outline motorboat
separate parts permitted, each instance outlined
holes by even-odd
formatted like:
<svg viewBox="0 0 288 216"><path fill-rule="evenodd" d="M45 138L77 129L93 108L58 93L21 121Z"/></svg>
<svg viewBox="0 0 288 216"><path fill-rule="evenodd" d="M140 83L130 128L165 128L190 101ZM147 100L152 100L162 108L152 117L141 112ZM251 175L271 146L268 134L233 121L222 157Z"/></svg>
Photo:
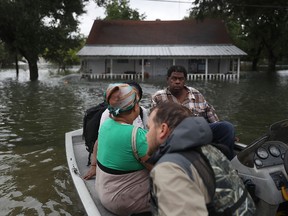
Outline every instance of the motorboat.
<svg viewBox="0 0 288 216"><path fill-rule="evenodd" d="M288 151L288 119L272 124L267 133L248 145L241 143L235 143L235 149L236 155L231 161L232 165L239 175L248 189L255 202L257 211L257 215L266 216L276 215L278 211L288 212ZM85 147L84 141L82 137L82 128L74 131L68 132L65 135L66 154L69 168L74 184L88 216L113 216L114 214L105 209L102 205L97 194L95 187L95 178L90 180L85 180L81 177L89 171L89 166L87 166L88 156L89 155Z"/></svg>

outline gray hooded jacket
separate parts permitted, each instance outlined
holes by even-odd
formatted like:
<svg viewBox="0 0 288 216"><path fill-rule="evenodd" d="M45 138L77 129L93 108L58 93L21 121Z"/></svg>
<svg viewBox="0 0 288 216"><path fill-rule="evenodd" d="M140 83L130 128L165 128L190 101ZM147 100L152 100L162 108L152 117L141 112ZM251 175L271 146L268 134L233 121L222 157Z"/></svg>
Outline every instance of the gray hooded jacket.
<svg viewBox="0 0 288 216"><path fill-rule="evenodd" d="M210 197L209 199L205 198L207 207L208 209L208 203L213 203L210 205L214 206L216 211L218 212L212 215L217 215L219 211L221 215L225 215L224 210L235 205L241 197L240 207L237 205L236 211L233 210L230 215L236 215L240 213L243 215L253 215L255 210L254 202L250 196L246 194L246 190L242 181L232 167L230 161L217 149L210 144L212 140L212 132L206 120L202 117L188 117L181 122L174 130L165 142L161 145L158 153L154 155L154 159L156 162L155 167L160 164L167 162L176 164L183 169L193 182L199 182L197 175L195 180L190 166L195 167L200 175L206 177L205 182L207 191ZM155 215L162 214L162 210L166 208L157 196L157 190L153 189L154 184L153 181L160 182L155 179L155 176L161 176L159 168L157 175L152 169L152 186L151 195L154 208L153 210ZM161 203L161 212L158 208L158 203ZM203 189L203 185L201 183L198 187ZM183 214L186 210L184 209L179 215ZM200 150L201 154L194 152ZM205 159L203 162L203 155L203 154ZM193 209L193 206L188 207ZM215 194L215 188L217 189ZM163 188L161 193L163 194ZM178 183L180 186L181 182ZM167 173L167 168L165 172Z"/></svg>
<svg viewBox="0 0 288 216"><path fill-rule="evenodd" d="M158 162L158 161L164 154L171 153L176 153L184 151L205 145L211 143L212 139L212 132L206 120L202 117L188 117L181 122L174 130L168 138L164 144L160 145L159 149L151 158L149 162L154 164Z"/></svg>

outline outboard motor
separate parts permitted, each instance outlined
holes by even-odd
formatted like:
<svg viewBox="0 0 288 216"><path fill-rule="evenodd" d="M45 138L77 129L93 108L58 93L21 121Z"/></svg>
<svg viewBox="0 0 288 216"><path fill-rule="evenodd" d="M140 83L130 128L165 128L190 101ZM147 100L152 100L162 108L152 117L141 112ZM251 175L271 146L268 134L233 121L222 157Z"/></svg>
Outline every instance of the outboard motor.
<svg viewBox="0 0 288 216"><path fill-rule="evenodd" d="M234 157L231 162L233 166L238 172L243 181L255 202L257 210L257 215L268 215L270 216L275 215L280 204L288 201L288 133L288 120L275 123L271 126L267 134L250 144Z"/></svg>

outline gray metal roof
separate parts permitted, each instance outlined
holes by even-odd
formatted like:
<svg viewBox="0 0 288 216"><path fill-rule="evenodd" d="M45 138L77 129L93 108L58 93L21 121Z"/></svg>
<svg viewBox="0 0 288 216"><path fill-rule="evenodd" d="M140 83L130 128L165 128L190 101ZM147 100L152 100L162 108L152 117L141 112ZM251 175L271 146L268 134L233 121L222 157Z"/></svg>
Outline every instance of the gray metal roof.
<svg viewBox="0 0 288 216"><path fill-rule="evenodd" d="M92 45L88 46L84 46L78 53L79 56L83 58L88 57L99 57L130 57L139 58L143 57L147 58L162 57L167 57L171 58L176 57L238 57L242 56L247 55L245 52L233 45L229 44L227 45L177 45L173 46L169 45L151 45L147 46L139 45L129 45L125 46L121 45L116 45L94 46Z"/></svg>

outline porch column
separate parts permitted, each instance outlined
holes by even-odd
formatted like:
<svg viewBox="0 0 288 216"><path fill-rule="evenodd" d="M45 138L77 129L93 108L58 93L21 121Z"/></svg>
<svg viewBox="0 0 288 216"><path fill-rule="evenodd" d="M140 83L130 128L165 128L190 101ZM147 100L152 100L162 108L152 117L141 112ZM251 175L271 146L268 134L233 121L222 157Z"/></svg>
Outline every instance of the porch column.
<svg viewBox="0 0 288 216"><path fill-rule="evenodd" d="M144 59L142 57L142 64L141 68L142 78L142 83L144 80Z"/></svg>
<svg viewBox="0 0 288 216"><path fill-rule="evenodd" d="M171 64L175 65L176 63L176 61L173 57L173 63Z"/></svg>
<svg viewBox="0 0 288 216"><path fill-rule="evenodd" d="M208 77L208 58L206 58L205 61L205 78L207 81Z"/></svg>
<svg viewBox="0 0 288 216"><path fill-rule="evenodd" d="M237 69L237 77L239 80L240 76L240 57L238 58Z"/></svg>
<svg viewBox="0 0 288 216"><path fill-rule="evenodd" d="M110 59L110 79L112 79L113 71L113 59Z"/></svg>

